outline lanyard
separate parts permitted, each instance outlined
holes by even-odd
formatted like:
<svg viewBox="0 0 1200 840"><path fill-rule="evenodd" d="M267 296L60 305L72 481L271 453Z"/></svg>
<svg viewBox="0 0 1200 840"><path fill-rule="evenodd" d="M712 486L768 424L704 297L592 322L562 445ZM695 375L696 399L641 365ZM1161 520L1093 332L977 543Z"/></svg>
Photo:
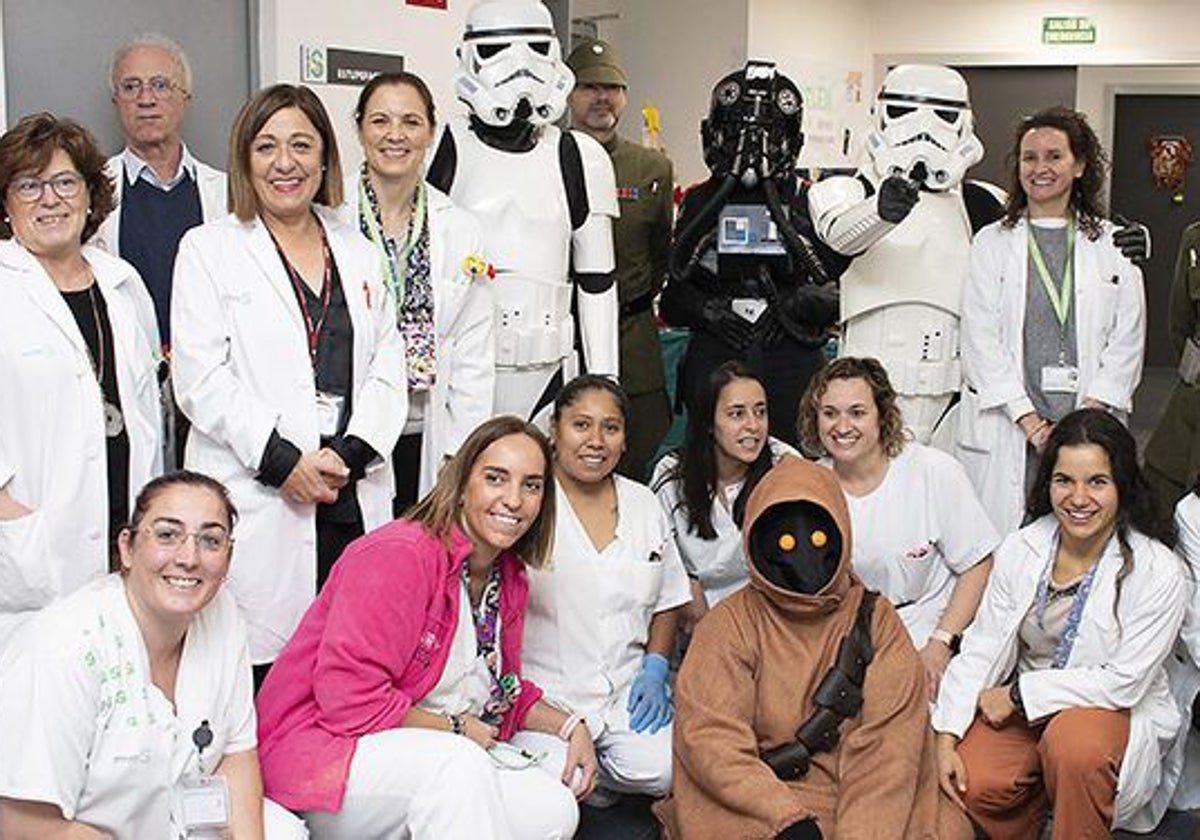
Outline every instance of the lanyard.
<svg viewBox="0 0 1200 840"><path fill-rule="evenodd" d="M320 334L329 310L331 294L332 257L323 225L318 224L321 236L324 265L324 273L320 299L321 307L318 318L314 321L308 308L303 279L290 262L272 232L271 238L292 284L304 320L307 336L310 361L315 371L317 360L317 352Z"/></svg>
<svg viewBox="0 0 1200 840"><path fill-rule="evenodd" d="M1080 581L1073 598L1072 605L1067 618L1067 622L1056 648L1051 667L1055 669L1064 668L1071 654L1077 635L1082 613L1088 599L1093 582L1101 561L1108 548L1107 542L1096 561ZM1050 554L1049 560L1040 578L1037 591L1036 616L1039 628L1043 628L1044 615L1049 602L1050 579L1059 546L1059 537L1056 536Z"/></svg>
<svg viewBox="0 0 1200 840"><path fill-rule="evenodd" d="M370 239L379 251L385 278L395 297L397 308L403 303L406 289L408 257L424 229L426 213L426 192L423 180L418 181L415 196L415 206L410 221L407 241L403 249L397 253L394 240L384 235L368 191L367 176L364 171L359 183L359 197L360 217L366 225Z"/></svg>
<svg viewBox="0 0 1200 840"><path fill-rule="evenodd" d="M1027 248L1046 293L1050 301L1060 325L1060 356L1065 353L1065 339L1071 301L1073 296L1073 259L1075 224L1073 218L1069 218L1067 224L1067 250L1062 279L1061 288L1057 287L1050 274L1032 230L1032 223L1027 220Z"/></svg>

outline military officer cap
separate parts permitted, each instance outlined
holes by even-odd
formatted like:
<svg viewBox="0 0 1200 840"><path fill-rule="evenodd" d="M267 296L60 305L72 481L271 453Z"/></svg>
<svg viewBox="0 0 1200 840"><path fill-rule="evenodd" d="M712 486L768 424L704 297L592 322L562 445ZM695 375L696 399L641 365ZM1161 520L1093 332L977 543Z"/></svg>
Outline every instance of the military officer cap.
<svg viewBox="0 0 1200 840"><path fill-rule="evenodd" d="M612 45L605 41L596 39L586 39L575 47L565 61L575 75L577 84L586 84L609 85L628 87L627 78L621 66L619 57Z"/></svg>

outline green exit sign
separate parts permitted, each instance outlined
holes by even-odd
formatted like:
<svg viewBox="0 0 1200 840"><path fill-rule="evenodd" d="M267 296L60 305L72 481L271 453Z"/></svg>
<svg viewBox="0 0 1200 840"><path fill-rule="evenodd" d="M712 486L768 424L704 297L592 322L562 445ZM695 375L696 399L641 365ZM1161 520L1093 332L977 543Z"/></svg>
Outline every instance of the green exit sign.
<svg viewBox="0 0 1200 840"><path fill-rule="evenodd" d="M1080 16L1049 16L1042 19L1042 43L1047 44L1093 44L1096 40L1096 30L1094 22L1090 17Z"/></svg>

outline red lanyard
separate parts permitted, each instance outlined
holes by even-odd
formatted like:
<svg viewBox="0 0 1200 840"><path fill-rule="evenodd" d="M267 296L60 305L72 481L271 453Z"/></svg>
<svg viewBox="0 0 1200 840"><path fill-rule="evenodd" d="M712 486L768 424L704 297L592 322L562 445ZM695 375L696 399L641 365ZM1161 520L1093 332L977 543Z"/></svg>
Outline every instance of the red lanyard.
<svg viewBox="0 0 1200 840"><path fill-rule="evenodd" d="M321 308L318 319L314 322L309 311L302 277L290 262L272 233L271 238L291 282L304 319L308 342L310 361L315 370L319 336L329 310L331 294L332 257L324 229L322 225L318 225L321 235L324 264L324 274L321 295Z"/></svg>

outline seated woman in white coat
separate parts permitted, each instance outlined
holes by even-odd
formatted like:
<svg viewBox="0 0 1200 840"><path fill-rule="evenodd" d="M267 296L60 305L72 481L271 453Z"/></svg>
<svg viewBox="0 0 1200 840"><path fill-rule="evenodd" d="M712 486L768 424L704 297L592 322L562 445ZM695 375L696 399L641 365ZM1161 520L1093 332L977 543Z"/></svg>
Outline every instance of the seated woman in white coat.
<svg viewBox="0 0 1200 840"><path fill-rule="evenodd" d="M263 797L256 747L256 723L244 621L222 584L230 566L236 512L225 488L206 476L182 471L152 480L138 495L129 525L119 533L120 572L93 582L41 612L22 631L0 660L0 836L6 838L65 837L89 839L183 838L203 829L239 840L306 837L302 822Z"/></svg>
<svg viewBox="0 0 1200 840"><path fill-rule="evenodd" d="M416 75L405 71L378 74L362 88L354 113L364 159L360 172L346 176L344 217L374 245L396 307L396 323L405 341L408 415L391 460L395 476L394 515L399 516L433 485L439 467L455 452L472 429L491 416L495 374L491 278L482 251L482 234L477 220L423 180L426 153L435 136L434 100L425 83Z"/></svg>
<svg viewBox="0 0 1200 840"><path fill-rule="evenodd" d="M49 602L108 572L113 547L138 489L161 470L162 429L158 381L161 354L152 301L134 267L83 243L113 209L113 185L105 173L104 159L90 134L79 124L41 112L24 118L0 138L0 190L5 208L0 224L0 458L0 651L17 627Z"/></svg>
<svg viewBox="0 0 1200 840"><path fill-rule="evenodd" d="M769 417L765 391L759 376L737 360L726 362L711 372L697 400L697 410L689 413L683 446L660 459L653 472L651 486L672 523L675 542L690 581L691 599L681 618L687 633L709 608L748 583L749 575L740 526L745 503L757 482L784 454L796 452L787 443L768 437Z"/></svg>
<svg viewBox="0 0 1200 840"><path fill-rule="evenodd" d="M956 450L997 530L1004 534L1021 526L1027 487L1055 423L1078 406L1102 407L1124 417L1132 409L1132 396L1141 378L1145 333L1145 299L1141 272L1112 240L1117 229L1104 218L1103 190L1105 159L1099 141L1081 113L1057 106L1024 119L1016 129L1005 218L981 230L972 243L970 275L964 290L961 336L964 383Z"/></svg>
<svg viewBox="0 0 1200 840"><path fill-rule="evenodd" d="M1048 808L1052 808L1054 840L1109 836L1113 827L1148 832L1159 822L1175 779L1166 778L1163 761L1182 723L1163 668L1183 621L1189 588L1181 560L1159 540L1171 537L1138 464L1135 440L1120 422L1101 409L1081 409L1062 417L1049 438L1027 506L1032 522L1001 543L980 609L943 678L934 714L941 788L946 797L943 838L972 838L972 821L991 838L1036 838Z"/></svg>
<svg viewBox="0 0 1200 840"><path fill-rule="evenodd" d="M191 422L184 463L225 483L243 514L240 563L231 570L230 588L249 623L251 656L256 667L271 662L290 636L341 551L351 540L391 519L392 475L388 462L406 412L403 343L395 327L394 306L382 281L379 257L353 226L342 223L328 207L341 203L342 179L333 128L319 99L307 88L283 84L261 90L244 105L231 131L229 171L232 214L186 233L179 250L172 302L173 376L179 405Z"/></svg>
<svg viewBox="0 0 1200 840"><path fill-rule="evenodd" d="M624 448L628 399L613 379L585 374L569 382L556 397L552 420L558 512L552 561L546 568L532 571L523 645L526 673L545 690L547 699L581 716L594 737L600 769L599 786L614 792L663 796L670 789L672 703L668 686L668 657L675 643L676 609L690 600L687 579L672 538L669 521L647 487L615 473ZM556 764L562 764L564 745L544 735L524 732L515 739L531 750L548 750Z"/></svg>
<svg viewBox="0 0 1200 840"><path fill-rule="evenodd" d="M978 607L991 567L991 552L1001 542L961 465L942 451L907 440L897 396L879 360L843 356L813 375L800 403L798 432L806 450L832 469L846 497L854 533L851 560L853 570L868 588L882 593L896 607L921 658L925 670L930 702L936 697L938 683Z"/></svg>

